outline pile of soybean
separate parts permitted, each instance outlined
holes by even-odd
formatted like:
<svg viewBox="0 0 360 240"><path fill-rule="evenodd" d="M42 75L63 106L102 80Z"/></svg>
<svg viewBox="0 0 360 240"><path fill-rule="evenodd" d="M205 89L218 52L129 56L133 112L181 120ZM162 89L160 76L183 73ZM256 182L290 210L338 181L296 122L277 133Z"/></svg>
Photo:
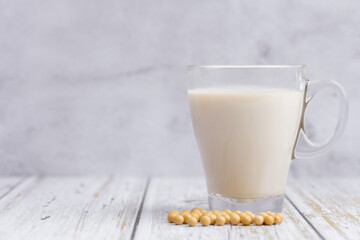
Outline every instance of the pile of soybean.
<svg viewBox="0 0 360 240"><path fill-rule="evenodd" d="M229 223L233 225L237 225L241 223L242 225L247 226L252 224L259 225L268 225L279 224L283 221L284 217L281 213L274 213L269 211L260 213L256 215L249 211L242 212L238 210L233 212L228 209L221 211L217 210L207 211L205 209L193 208L191 211L187 209L183 210L180 214L177 210L170 211L168 215L168 221L177 225L183 224L187 224L192 227L197 225L199 221L203 226L214 225L222 226Z"/></svg>

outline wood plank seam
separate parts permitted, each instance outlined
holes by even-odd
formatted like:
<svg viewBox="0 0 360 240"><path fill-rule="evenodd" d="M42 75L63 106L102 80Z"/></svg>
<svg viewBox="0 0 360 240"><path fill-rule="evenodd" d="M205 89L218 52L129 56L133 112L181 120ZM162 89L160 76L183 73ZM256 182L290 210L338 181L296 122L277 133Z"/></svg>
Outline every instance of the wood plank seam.
<svg viewBox="0 0 360 240"><path fill-rule="evenodd" d="M146 189L147 177L133 178L97 176L85 177L72 176L68 177L47 177L39 184L38 178L30 176L0 201L0 233L1 239L21 239L25 238L36 239L103 239L115 239L130 240L136 218ZM22 178L18 177L2 182L0 197ZM147 207L144 202L143 209ZM143 210L141 217L145 215Z"/></svg>
<svg viewBox="0 0 360 240"><path fill-rule="evenodd" d="M7 191L3 194L0 196L0 200L1 199L3 198L7 195L17 187L21 185L20 184L24 182L24 180L28 178L30 176L26 175L28 176L25 176L16 183L11 187L10 187L8 191Z"/></svg>
<svg viewBox="0 0 360 240"><path fill-rule="evenodd" d="M290 198L286 195L285 196L285 197L289 202L295 209L300 215L309 225L318 235L321 239L325 240L325 237L323 236L322 235L315 227L307 218L299 209Z"/></svg>
<svg viewBox="0 0 360 240"><path fill-rule="evenodd" d="M140 219L143 208L143 207L146 197L151 180L151 177L148 177L147 180L143 196L139 208L134 225L130 240L131 239L132 240L135 238L136 232Z"/></svg>

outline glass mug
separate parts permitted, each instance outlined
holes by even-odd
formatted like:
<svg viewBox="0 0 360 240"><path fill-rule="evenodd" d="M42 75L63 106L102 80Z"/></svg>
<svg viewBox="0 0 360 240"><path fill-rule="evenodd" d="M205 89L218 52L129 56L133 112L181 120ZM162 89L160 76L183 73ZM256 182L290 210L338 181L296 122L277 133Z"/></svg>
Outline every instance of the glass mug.
<svg viewBox="0 0 360 240"><path fill-rule="evenodd" d="M290 164L294 158L313 157L329 149L344 131L347 119L348 106L345 92L339 83L332 81L310 82L305 76L305 65L276 65L272 66L188 66L188 92L192 121L195 135L205 171L208 190L209 208L214 209L249 210L255 212L269 211L282 212L285 188ZM304 128L304 117L307 105L316 93L324 87L330 87L339 97L340 104L337 126L332 137L323 143L314 143L306 136ZM304 139L303 150L296 146L300 136Z"/></svg>

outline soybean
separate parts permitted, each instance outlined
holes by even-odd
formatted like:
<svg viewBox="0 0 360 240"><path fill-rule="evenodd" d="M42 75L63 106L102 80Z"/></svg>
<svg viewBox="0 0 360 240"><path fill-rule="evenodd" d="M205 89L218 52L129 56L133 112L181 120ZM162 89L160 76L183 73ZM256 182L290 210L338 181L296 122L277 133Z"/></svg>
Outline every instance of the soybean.
<svg viewBox="0 0 360 240"><path fill-rule="evenodd" d="M216 220L216 224L219 226L223 226L225 224L226 220L224 216L217 216Z"/></svg>
<svg viewBox="0 0 360 240"><path fill-rule="evenodd" d="M275 216L279 216L281 219L280 223L281 222L284 220L284 216L280 213L276 213Z"/></svg>
<svg viewBox="0 0 360 240"><path fill-rule="evenodd" d="M200 219L200 223L204 226L206 226L210 225L211 221L210 217L208 216L202 216Z"/></svg>
<svg viewBox="0 0 360 240"><path fill-rule="evenodd" d="M282 222L280 221L282 221L280 216L275 216L274 220L274 224L278 224Z"/></svg>
<svg viewBox="0 0 360 240"><path fill-rule="evenodd" d="M230 216L230 220L231 224L236 225L238 225L240 222L240 217L239 215L235 213L231 213Z"/></svg>
<svg viewBox="0 0 360 240"><path fill-rule="evenodd" d="M233 212L232 211L228 209L224 209L226 210L222 211L229 215Z"/></svg>
<svg viewBox="0 0 360 240"><path fill-rule="evenodd" d="M241 223L245 226L252 224L251 223L251 217L249 215L245 214L242 216L241 217Z"/></svg>
<svg viewBox="0 0 360 240"><path fill-rule="evenodd" d="M269 215L264 218L264 222L266 225L270 225L274 224L274 220L273 216Z"/></svg>
<svg viewBox="0 0 360 240"><path fill-rule="evenodd" d="M198 213L194 212L193 211L190 215L193 217L198 221L199 221L200 217L200 215Z"/></svg>
<svg viewBox="0 0 360 240"><path fill-rule="evenodd" d="M254 221L256 225L262 225L264 223L264 219L263 216L259 215L256 215Z"/></svg>
<svg viewBox="0 0 360 240"><path fill-rule="evenodd" d="M171 210L168 215L168 221L171 223L175 222L174 221L174 217L180 213L176 210Z"/></svg>
<svg viewBox="0 0 360 240"><path fill-rule="evenodd" d="M240 216L240 215L242 212L238 210L234 211L234 213L235 213Z"/></svg>
<svg viewBox="0 0 360 240"><path fill-rule="evenodd" d="M191 227L193 227L197 224L198 220L193 217L189 217L188 220L188 225Z"/></svg>
<svg viewBox="0 0 360 240"><path fill-rule="evenodd" d="M200 211L203 215L204 214L208 212L204 209L200 209Z"/></svg>
<svg viewBox="0 0 360 240"><path fill-rule="evenodd" d="M184 217L182 215L178 214L176 217L175 215L174 222L176 225L179 225L184 223Z"/></svg>

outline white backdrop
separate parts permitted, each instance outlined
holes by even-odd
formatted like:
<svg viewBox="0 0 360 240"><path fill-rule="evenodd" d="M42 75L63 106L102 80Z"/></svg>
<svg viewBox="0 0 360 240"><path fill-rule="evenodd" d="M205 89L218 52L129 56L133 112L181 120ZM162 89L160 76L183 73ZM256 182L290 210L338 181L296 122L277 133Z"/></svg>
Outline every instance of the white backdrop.
<svg viewBox="0 0 360 240"><path fill-rule="evenodd" d="M0 174L42 173L47 174L99 174L111 172L115 174L148 174L197 175L203 172L191 126L186 91L186 64L306 64L308 68L308 78L315 80L333 79L340 82L348 92L350 104L349 122L345 134L335 148L321 158L295 161L292 167L293 174L334 175L357 175L360 170L360 95L360 2L355 0L347 1L265 1L213 1L118 0L40 1L0 0ZM312 114L308 122L311 134L316 140L329 134L335 123L336 101L331 94L326 92L318 97L310 110Z"/></svg>

